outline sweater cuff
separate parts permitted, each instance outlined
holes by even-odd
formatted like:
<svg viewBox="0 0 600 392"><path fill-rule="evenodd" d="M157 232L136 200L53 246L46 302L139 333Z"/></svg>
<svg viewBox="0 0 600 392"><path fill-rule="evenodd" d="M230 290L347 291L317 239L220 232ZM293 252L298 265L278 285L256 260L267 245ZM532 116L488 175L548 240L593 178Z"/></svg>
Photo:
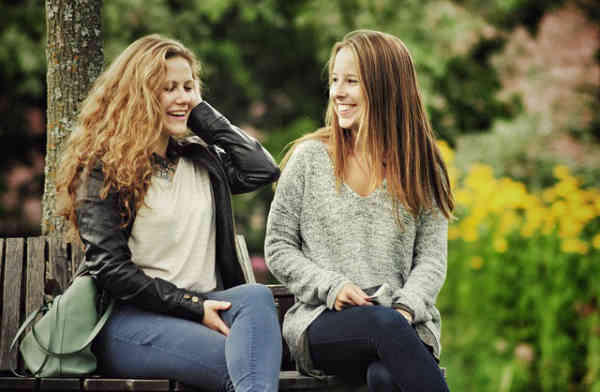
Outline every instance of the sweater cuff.
<svg viewBox="0 0 600 392"><path fill-rule="evenodd" d="M401 289L395 293L392 303L392 308L399 308L404 310L410 313L413 319L413 323L422 322L426 322L428 318L424 303L418 296L413 293L409 293Z"/></svg>
<svg viewBox="0 0 600 392"><path fill-rule="evenodd" d="M335 301L339 293L344 285L348 283L351 283L351 281L345 278L342 279L332 285L328 293L326 304L327 308L331 310L334 310Z"/></svg>

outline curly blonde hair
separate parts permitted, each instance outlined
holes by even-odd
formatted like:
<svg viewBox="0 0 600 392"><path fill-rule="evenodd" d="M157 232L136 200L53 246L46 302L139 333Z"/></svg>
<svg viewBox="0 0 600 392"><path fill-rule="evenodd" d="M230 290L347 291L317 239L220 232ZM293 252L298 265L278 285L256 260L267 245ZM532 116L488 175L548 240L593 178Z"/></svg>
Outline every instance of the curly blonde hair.
<svg viewBox="0 0 600 392"><path fill-rule="evenodd" d="M159 96L166 74L166 59L180 56L189 62L195 81L199 81L200 64L193 53L178 41L154 34L140 38L128 46L97 79L82 104L76 127L69 139L61 160L57 182L57 212L64 217L70 225L66 238L71 241L79 241L75 206L77 189L85 180L94 166L101 165L104 176L104 183L100 193L100 198L106 198L110 191L117 191L121 209L122 227L127 227L142 204L152 176L151 155L158 145L163 127L163 119Z"/></svg>

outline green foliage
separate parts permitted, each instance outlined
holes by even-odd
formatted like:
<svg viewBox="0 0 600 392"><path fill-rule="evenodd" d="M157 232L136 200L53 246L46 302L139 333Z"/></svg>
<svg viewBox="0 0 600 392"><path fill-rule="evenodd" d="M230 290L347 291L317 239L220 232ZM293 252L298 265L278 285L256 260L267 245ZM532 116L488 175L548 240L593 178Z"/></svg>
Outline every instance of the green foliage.
<svg viewBox="0 0 600 392"><path fill-rule="evenodd" d="M431 120L441 138L448 141L452 144L461 133L479 133L483 130L489 130L495 120L512 118L522 109L518 97L514 98L513 102L504 102L495 97L501 86L498 74L494 71L489 62L490 56L503 48L503 40L498 38L489 39L481 38L478 43L473 46L466 55L452 57L447 64L447 72L438 77L434 77L433 86L435 91L445 97L446 104L440 107L434 106L430 107Z"/></svg>
<svg viewBox="0 0 600 392"><path fill-rule="evenodd" d="M451 390L468 391L579 391L597 390L600 386L598 380L600 353L598 298L600 294L598 287L588 277L600 275L600 254L597 249L584 256L564 253L560 249L558 237L537 237L524 239L516 234L508 239L508 251L500 254L492 248L492 237L483 237L474 244L456 240L450 242L448 277L439 299L440 312L444 315L443 362L449 371ZM600 230L600 220L594 224L594 230ZM482 261L474 262L476 256Z"/></svg>
<svg viewBox="0 0 600 392"><path fill-rule="evenodd" d="M542 189L552 183L551 163L542 155L531 158L531 147L542 143L540 139L528 136L539 126L537 120L524 112L517 96L504 101L497 96L502 84L490 58L502 50L503 41L489 36L489 23L501 30L498 36L521 24L534 32L542 13L564 4L565 0L494 0L485 2L470 0L374 0L104 0L103 10L106 64L135 39L154 32L178 39L191 48L203 63L204 97L242 128L252 129L277 160L282 159L284 147L294 139L321 126L328 95L325 68L332 44L357 27L381 30L400 36L412 53L426 106L436 132L461 150L456 162L463 170L476 161L493 165L495 172L527 183L531 189ZM492 238L484 236L474 244L452 239L450 243L448 279L439 298L444 321L442 365L448 368L452 391L600 391L600 349L598 287L593 286L591 277L600 276L597 249L584 256L561 253L557 239L508 237L508 250L501 254L492 248ZM36 0L4 1L0 15L0 105L3 169L17 161L29 162L30 150L44 151L43 137L31 134L27 121L29 108L45 108L44 3ZM266 215L273 193L269 186L258 191L233 198L239 233L245 233L252 255L262 255ZM588 129L573 130L584 140L591 134L600 135L598 120ZM592 170L581 174L586 184L597 185L600 172ZM597 9L587 0L576 1L597 21ZM584 234L589 237L600 231L598 221ZM478 255L483 261L481 268L474 268L471 260ZM13 212L0 210L2 218Z"/></svg>
<svg viewBox="0 0 600 392"><path fill-rule="evenodd" d="M44 35L43 10L38 1L34 0L21 1L18 6L3 6L0 15L0 78L0 84L3 88L0 94L0 116L2 120L0 127L0 137L5 141L0 147L0 154L3 158L0 164L0 170L5 169L16 161L24 161L30 163L29 152L31 145L39 145L40 141L38 137L29 134L26 113L26 108L43 106L45 101L45 87L43 82L45 78Z"/></svg>
<svg viewBox="0 0 600 392"><path fill-rule="evenodd" d="M458 0L457 3L462 4L484 15L487 20L503 28L510 29L520 25L526 26L531 33L535 33L539 22L544 13L561 6L567 1L563 0L489 0L484 2L475 0ZM588 13L593 14L593 8L590 1Z"/></svg>

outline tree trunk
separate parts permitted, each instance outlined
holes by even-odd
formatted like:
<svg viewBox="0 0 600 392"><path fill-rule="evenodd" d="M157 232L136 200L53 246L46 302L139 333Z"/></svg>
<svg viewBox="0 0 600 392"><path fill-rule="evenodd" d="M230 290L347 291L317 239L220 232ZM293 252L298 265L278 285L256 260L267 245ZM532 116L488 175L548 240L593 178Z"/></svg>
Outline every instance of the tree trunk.
<svg viewBox="0 0 600 392"><path fill-rule="evenodd" d="M80 103L86 96L89 89L102 70L104 62L102 28L102 0L46 0L46 15L47 37L46 53L47 67L47 144L45 170L45 183L43 201L42 234L57 238L63 235L66 230L64 219L55 216L56 188L56 175L62 151L75 123Z"/></svg>

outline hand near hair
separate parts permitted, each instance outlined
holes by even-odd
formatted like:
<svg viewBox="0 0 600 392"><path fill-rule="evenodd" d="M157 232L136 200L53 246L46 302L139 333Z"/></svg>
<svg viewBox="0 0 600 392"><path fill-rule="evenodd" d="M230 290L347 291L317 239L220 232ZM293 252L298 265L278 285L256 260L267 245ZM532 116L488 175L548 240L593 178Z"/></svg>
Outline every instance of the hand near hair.
<svg viewBox="0 0 600 392"><path fill-rule="evenodd" d="M219 310L226 310L231 307L231 303L225 301L205 300L203 304L204 308L204 316L202 322L204 325L211 329L221 333L226 336L228 336L230 331L228 326L224 323L219 314Z"/></svg>
<svg viewBox="0 0 600 392"><path fill-rule="evenodd" d="M334 308L335 310L340 311L347 307L354 306L367 306L374 305L368 299L368 295L359 287L352 283L346 283L342 288L338 294L335 301Z"/></svg>
<svg viewBox="0 0 600 392"><path fill-rule="evenodd" d="M196 106L202 102L203 100L201 94L200 86L200 82L197 78L197 80L194 80L194 85L193 96L191 100L191 106L192 108Z"/></svg>

